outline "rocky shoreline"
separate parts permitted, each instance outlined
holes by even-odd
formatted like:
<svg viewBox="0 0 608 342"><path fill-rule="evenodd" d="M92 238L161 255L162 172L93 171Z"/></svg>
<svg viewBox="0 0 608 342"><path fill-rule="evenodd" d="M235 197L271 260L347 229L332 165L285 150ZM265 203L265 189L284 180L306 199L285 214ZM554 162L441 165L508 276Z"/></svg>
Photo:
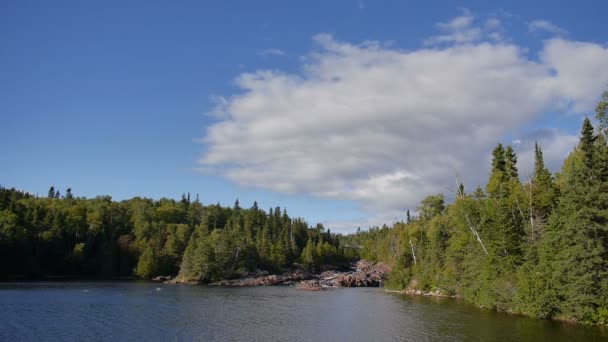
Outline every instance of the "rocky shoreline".
<svg viewBox="0 0 608 342"><path fill-rule="evenodd" d="M265 271L249 274L242 278L218 281L208 284L212 286L235 287L268 286L296 286L298 289L316 291L330 288L353 287L381 287L386 276L390 272L390 268L387 264L381 263L374 264L365 260L361 260L354 264L346 271L328 270L318 274L299 269L279 274L270 274ZM164 277L158 277L152 280L173 284L182 282ZM188 282L188 284L195 284L198 282Z"/></svg>
<svg viewBox="0 0 608 342"><path fill-rule="evenodd" d="M453 298L459 298L458 296L454 295L449 295L444 293L439 290L429 291L425 291L414 289L394 290L386 289L384 292L401 294L415 296L436 297Z"/></svg>

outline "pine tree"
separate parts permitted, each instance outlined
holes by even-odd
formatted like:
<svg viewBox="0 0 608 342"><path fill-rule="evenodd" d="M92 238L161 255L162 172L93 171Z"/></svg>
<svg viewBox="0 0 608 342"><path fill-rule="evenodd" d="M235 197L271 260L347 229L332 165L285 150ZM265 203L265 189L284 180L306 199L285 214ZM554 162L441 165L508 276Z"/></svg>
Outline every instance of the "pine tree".
<svg viewBox="0 0 608 342"><path fill-rule="evenodd" d="M534 172L535 176L537 176L542 173L545 168L543 154L541 149L537 142L535 142L535 155L534 168Z"/></svg>
<svg viewBox="0 0 608 342"><path fill-rule="evenodd" d="M580 141L574 154L580 154L581 159L574 159L571 167L564 172L564 183L558 206L551 217L541 244L541 267L548 281L556 287L554 299L545 301L554 302L559 314L586 322L597 322L600 309L608 307L608 299L606 295L608 288L605 279L608 279L608 250L604 242L608 236L605 222L608 222L608 195L605 189L606 185L593 178L594 158L596 148L593 128L588 119L584 119Z"/></svg>
<svg viewBox="0 0 608 342"><path fill-rule="evenodd" d="M492 172L505 172L506 170L506 166L505 151L502 145L502 144L499 143L495 148L492 153Z"/></svg>
<svg viewBox="0 0 608 342"><path fill-rule="evenodd" d="M535 242L538 239L547 218L556 204L557 196L557 192L552 175L545 166L542 149L536 142L535 145L535 151L534 172L531 181L529 185L531 194L530 202L531 218L531 229L534 236L532 237Z"/></svg>
<svg viewBox="0 0 608 342"><path fill-rule="evenodd" d="M481 200L485 198L486 195L481 187L482 186L477 186L477 187L474 193L473 194L473 198L477 200Z"/></svg>
<svg viewBox="0 0 608 342"><path fill-rule="evenodd" d="M73 197L72 191L71 188L67 188L66 191L65 198L68 199L72 199Z"/></svg>
<svg viewBox="0 0 608 342"><path fill-rule="evenodd" d="M584 118L582 130L580 139L579 148L582 152L583 157L583 161L588 177L592 176L594 165L595 144L596 138L593 127L590 122L589 118Z"/></svg>
<svg viewBox="0 0 608 342"><path fill-rule="evenodd" d="M516 165L517 161L517 157L514 150L513 150L511 146L507 146L507 147L504 153L505 159L505 171L508 178L517 180L519 176L517 167Z"/></svg>
<svg viewBox="0 0 608 342"><path fill-rule="evenodd" d="M51 198L55 198L55 190L54 186L51 186L48 192L48 196L46 197Z"/></svg>
<svg viewBox="0 0 608 342"><path fill-rule="evenodd" d="M500 142L493 151L492 154L492 167L490 176L488 184L486 188L489 195L496 198L506 196L506 187L505 183L508 178L507 173L507 163L505 157L505 150Z"/></svg>

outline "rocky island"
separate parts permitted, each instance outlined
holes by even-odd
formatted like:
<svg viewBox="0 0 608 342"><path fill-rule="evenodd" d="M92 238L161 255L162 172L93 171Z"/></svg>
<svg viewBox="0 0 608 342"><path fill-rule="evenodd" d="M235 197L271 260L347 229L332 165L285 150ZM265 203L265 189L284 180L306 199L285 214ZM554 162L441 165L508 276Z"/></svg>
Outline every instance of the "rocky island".
<svg viewBox="0 0 608 342"><path fill-rule="evenodd" d="M315 273L299 268L279 274L270 274L266 271L249 273L239 278L216 281L209 284L211 286L238 287L259 286L295 286L300 289L307 290L319 290L329 288L354 287L380 287L391 269L389 265L381 262L375 264L365 260L360 260L355 263L351 264L347 270L327 269L319 273ZM192 284L199 284L202 282L188 282L180 281L178 278L170 279L170 277L157 277L152 280L173 284L183 283Z"/></svg>

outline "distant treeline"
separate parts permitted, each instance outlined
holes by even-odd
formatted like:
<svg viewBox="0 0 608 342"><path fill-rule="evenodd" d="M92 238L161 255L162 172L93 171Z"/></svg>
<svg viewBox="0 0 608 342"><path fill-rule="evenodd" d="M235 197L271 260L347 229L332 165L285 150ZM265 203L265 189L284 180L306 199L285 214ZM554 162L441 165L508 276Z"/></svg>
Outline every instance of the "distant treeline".
<svg viewBox="0 0 608 342"><path fill-rule="evenodd" d="M211 281L233 277L254 270L279 271L296 263L313 270L323 264L342 263L354 257L354 250L341 248L338 238L319 224L313 228L300 218L293 219L278 207L267 212L258 208L257 202L249 209L241 208L237 200L232 208L201 204L198 197L191 202L190 195L183 195L181 201L167 199L155 200L136 197L132 199L118 202L107 195L89 199L75 197L71 189L67 189L62 197L58 190L51 186L47 197L37 197L25 192L0 187L0 278L9 279L53 277L135 277L148 278L159 275L179 275L184 280Z"/></svg>
<svg viewBox="0 0 608 342"><path fill-rule="evenodd" d="M462 184L455 188L456 198L452 204L446 205L442 194L426 197L417 209L418 217L414 218L407 213L405 222L396 224L392 227L376 228L347 237L344 242L363 246L361 256L366 259L389 262L396 266L389 280L390 286L457 295L479 306L544 318L574 319L579 322L608 325L608 91L597 106L598 130L594 129L589 119L584 120L578 145L565 160L560 174L552 175L545 167L541 148L536 145L534 172L523 177L526 181L522 184L516 164L517 158L512 148L499 145L493 151L492 168L487 187L467 192Z"/></svg>

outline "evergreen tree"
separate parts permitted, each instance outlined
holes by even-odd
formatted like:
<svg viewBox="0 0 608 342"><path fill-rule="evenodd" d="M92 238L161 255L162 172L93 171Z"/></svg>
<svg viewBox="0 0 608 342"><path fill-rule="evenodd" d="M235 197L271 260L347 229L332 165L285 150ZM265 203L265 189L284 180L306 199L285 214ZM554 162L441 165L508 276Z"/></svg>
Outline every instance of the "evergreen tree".
<svg viewBox="0 0 608 342"><path fill-rule="evenodd" d="M54 186L51 186L48 192L48 196L46 197L51 198L55 198L55 190Z"/></svg>
<svg viewBox="0 0 608 342"><path fill-rule="evenodd" d="M516 165L517 161L517 157L514 150L513 150L511 146L507 146L507 147L504 153L505 163L505 171L508 178L517 180L519 176L517 167Z"/></svg>
<svg viewBox="0 0 608 342"><path fill-rule="evenodd" d="M542 150L541 149L537 142L535 142L535 154L534 167L534 171L535 177L539 175L545 171L546 170L545 168Z"/></svg>
<svg viewBox="0 0 608 342"><path fill-rule="evenodd" d="M486 188L489 195L493 197L502 197L506 195L506 187L505 183L508 179L507 170L507 163L505 157L505 150L500 142L493 151L492 154L492 167L490 176L488 184Z"/></svg>
<svg viewBox="0 0 608 342"><path fill-rule="evenodd" d="M531 238L534 242L538 240L548 217L556 204L557 196L557 192L552 175L545 166L541 147L535 142L535 149L534 172L530 181L530 196L531 234Z"/></svg>
<svg viewBox="0 0 608 342"><path fill-rule="evenodd" d="M587 118L583 123L580 141L576 153L580 153L582 159L563 175L565 180L559 203L549 222L541 247L541 263L546 272L546 277L555 287L554 301L556 313L569 317L573 317L580 321L593 322L598 321L598 316L608 305L606 295L608 288L606 281L608 274L608 251L604 242L608 236L605 222L608 222L608 195L604 189L605 185L592 177L595 145L595 137L590 123Z"/></svg>
<svg viewBox="0 0 608 342"><path fill-rule="evenodd" d="M583 122L583 126L581 131L581 135L580 139L579 148L582 153L584 166L588 177L592 177L594 169L594 164L595 144L596 138L593 127L590 122L589 118L585 118Z"/></svg>
<svg viewBox="0 0 608 342"><path fill-rule="evenodd" d="M502 145L502 144L499 143L495 148L492 153L492 173L497 172L504 172L508 169L506 169L507 162L505 158L505 151Z"/></svg>

